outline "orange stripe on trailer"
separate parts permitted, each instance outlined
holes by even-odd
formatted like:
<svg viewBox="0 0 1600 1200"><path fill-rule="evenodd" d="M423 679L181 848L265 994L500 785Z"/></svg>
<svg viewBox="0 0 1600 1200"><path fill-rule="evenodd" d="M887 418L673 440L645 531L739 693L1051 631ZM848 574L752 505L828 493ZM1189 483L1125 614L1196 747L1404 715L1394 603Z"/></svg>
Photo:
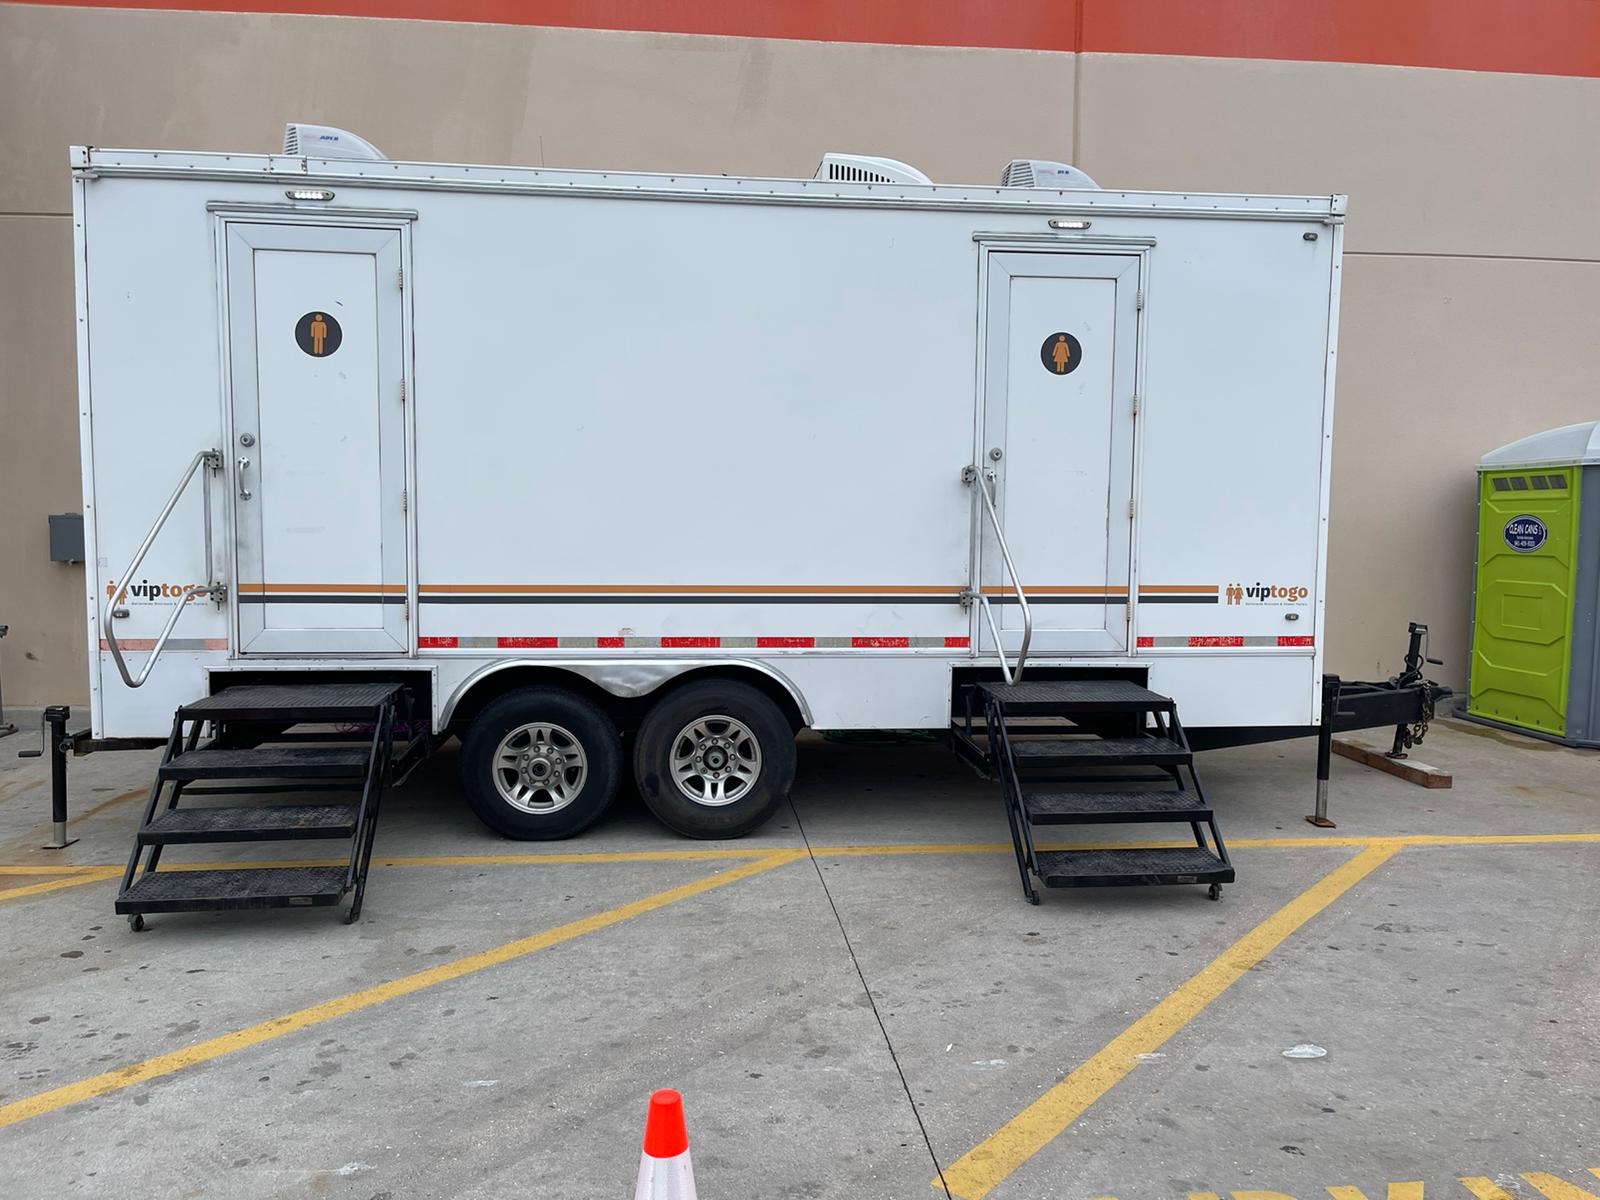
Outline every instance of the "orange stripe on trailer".
<svg viewBox="0 0 1600 1200"><path fill-rule="evenodd" d="M275 583L258 582L254 583L239 583L239 592L266 593L297 593L338 595L367 593L390 594L403 594L406 589L404 584L354 583Z"/></svg>
<svg viewBox="0 0 1600 1200"><path fill-rule="evenodd" d="M546 584L502 583L473 584L456 583L420 584L419 589L423 594L445 594L616 595L639 594L728 595L837 594L860 595L959 595L961 584L933 585L910 585L714 584L638 584L634 583Z"/></svg>
<svg viewBox="0 0 1600 1200"><path fill-rule="evenodd" d="M1219 585L1186 585L1164 584L1146 584L1140 583L1138 590L1140 594L1181 594L1185 593L1218 594L1220 590Z"/></svg>

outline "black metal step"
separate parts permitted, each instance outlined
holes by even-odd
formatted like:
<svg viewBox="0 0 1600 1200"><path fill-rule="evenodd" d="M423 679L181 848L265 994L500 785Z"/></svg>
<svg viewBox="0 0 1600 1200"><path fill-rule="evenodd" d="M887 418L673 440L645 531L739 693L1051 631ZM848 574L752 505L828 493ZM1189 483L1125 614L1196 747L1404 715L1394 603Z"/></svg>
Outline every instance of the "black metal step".
<svg viewBox="0 0 1600 1200"><path fill-rule="evenodd" d="M267 721L288 724L306 722L370 721L376 719L379 710L401 690L401 683L363 682L347 684L240 685L231 687L182 707L178 714L185 719L202 719L212 721Z"/></svg>
<svg viewBox="0 0 1600 1200"><path fill-rule="evenodd" d="M1128 680L1110 679L1106 680L1073 680L1028 682L1016 684L982 683L976 685L981 691L996 698L1007 714L1026 715L1056 715L1161 712L1174 711L1174 701Z"/></svg>
<svg viewBox="0 0 1600 1200"><path fill-rule="evenodd" d="M1038 873L1046 888L1228 883L1235 879L1234 871L1209 850L1198 847L1172 847L1083 850L1079 851L1041 851L1037 853Z"/></svg>
<svg viewBox="0 0 1600 1200"><path fill-rule="evenodd" d="M231 779L359 779L367 774L369 755L367 747L351 747L291 745L267 745L253 748L204 747L178 756L161 766L158 773L162 780Z"/></svg>
<svg viewBox="0 0 1600 1200"><path fill-rule="evenodd" d="M331 906L337 904L345 889L346 867L307 867L245 868L194 870L166 870L141 875L114 903L118 914L295 907Z"/></svg>
<svg viewBox="0 0 1600 1200"><path fill-rule="evenodd" d="M1022 739L1011 742L1013 756L1020 769L1065 765L1084 766L1160 766L1191 764L1193 754L1176 741L1157 736L1130 738L1096 738L1090 737Z"/></svg>
<svg viewBox="0 0 1600 1200"><path fill-rule="evenodd" d="M165 810L137 833L141 845L347 838L354 835L358 822L358 807L353 804L330 805L302 804L281 806L205 807Z"/></svg>
<svg viewBox="0 0 1600 1200"><path fill-rule="evenodd" d="M1156 790L1025 794L1023 798L1030 823L1037 825L1054 825L1183 821L1187 822L1211 820L1212 811L1197 793L1187 790Z"/></svg>

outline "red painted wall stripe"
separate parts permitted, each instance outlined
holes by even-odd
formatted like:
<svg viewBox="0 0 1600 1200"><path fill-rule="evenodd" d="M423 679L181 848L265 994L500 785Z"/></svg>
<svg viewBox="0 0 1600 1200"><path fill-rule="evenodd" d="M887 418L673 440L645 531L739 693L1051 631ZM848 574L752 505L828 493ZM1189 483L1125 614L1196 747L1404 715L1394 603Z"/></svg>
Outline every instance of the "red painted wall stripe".
<svg viewBox="0 0 1600 1200"><path fill-rule="evenodd" d="M1188 647L1243 647L1244 641L1242 636L1189 636L1188 641Z"/></svg>
<svg viewBox="0 0 1600 1200"><path fill-rule="evenodd" d="M1600 77L1600 5L1591 0L1032 0L661 0L34 0L63 6L358 16L871 43L1385 64L1485 71Z"/></svg>
<svg viewBox="0 0 1600 1200"><path fill-rule="evenodd" d="M458 638L454 636L418 636L417 643L419 649L452 649L458 647Z"/></svg>
<svg viewBox="0 0 1600 1200"><path fill-rule="evenodd" d="M712 636L664 636L660 638L661 648L718 648L720 644L720 637Z"/></svg>

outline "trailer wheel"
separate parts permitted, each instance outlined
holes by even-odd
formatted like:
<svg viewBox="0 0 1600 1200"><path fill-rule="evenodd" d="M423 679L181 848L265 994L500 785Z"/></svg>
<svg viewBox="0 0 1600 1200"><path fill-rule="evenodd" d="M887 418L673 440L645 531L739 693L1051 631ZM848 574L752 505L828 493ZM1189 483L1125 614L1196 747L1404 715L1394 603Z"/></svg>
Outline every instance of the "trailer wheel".
<svg viewBox="0 0 1600 1200"><path fill-rule="evenodd" d="M459 764L461 788L478 818L498 833L515 839L540 840L567 838L584 830L605 812L614 797L620 777L622 755L619 734L612 720L597 706L582 696L555 687L530 687L508 693L489 704L470 724L462 740Z"/></svg>
<svg viewBox="0 0 1600 1200"><path fill-rule="evenodd" d="M762 692L744 683L709 680L687 685L664 696L647 714L636 739L634 767L639 790L648 807L666 826L685 836L707 839L741 837L766 822L788 794L795 772L796 756L793 732L780 708Z"/></svg>

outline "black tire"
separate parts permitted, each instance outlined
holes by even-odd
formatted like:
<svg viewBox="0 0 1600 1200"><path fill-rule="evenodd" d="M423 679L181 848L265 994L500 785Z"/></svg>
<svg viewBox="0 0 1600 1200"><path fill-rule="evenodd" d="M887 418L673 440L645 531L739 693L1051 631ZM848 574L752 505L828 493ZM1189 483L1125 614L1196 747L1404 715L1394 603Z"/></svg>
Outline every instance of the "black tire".
<svg viewBox="0 0 1600 1200"><path fill-rule="evenodd" d="M755 687L733 681L707 680L682 686L661 698L649 712L639 730L634 751L635 778L646 805L669 828L685 836L702 839L738 838L764 824L787 797L797 767L794 732L778 705ZM676 742L696 721L711 720L711 730L726 733L732 728L714 718L731 718L746 729L750 739L738 738L747 765L751 740L759 749L759 766L752 779L727 801L715 806L692 798L678 785L673 769ZM734 786L731 778L723 789Z"/></svg>
<svg viewBox="0 0 1600 1200"><path fill-rule="evenodd" d="M574 836L595 822L612 803L620 779L622 759L621 742L615 724L605 712L587 698L556 687L538 686L513 691L493 701L473 720L462 737L458 766L461 789L476 814L487 826L506 837L523 840L551 840ZM538 723L553 726L581 749L585 771L581 776L571 767L566 782L577 785L576 794L551 811L533 811L540 803L556 805L550 791L533 793L544 798L527 808L517 806L497 785L496 755L504 739L522 727ZM545 757L548 763L539 769L549 772L549 755L530 742L530 757ZM571 754L567 738L558 738L557 744Z"/></svg>

